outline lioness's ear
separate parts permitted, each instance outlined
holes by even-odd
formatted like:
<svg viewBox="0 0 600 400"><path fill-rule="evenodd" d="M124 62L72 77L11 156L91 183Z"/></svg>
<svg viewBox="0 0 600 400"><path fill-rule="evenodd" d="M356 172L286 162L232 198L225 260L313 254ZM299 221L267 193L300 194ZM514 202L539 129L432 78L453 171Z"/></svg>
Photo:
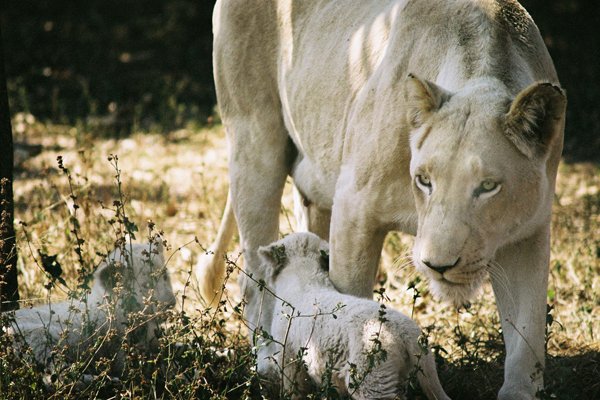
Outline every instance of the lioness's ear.
<svg viewBox="0 0 600 400"><path fill-rule="evenodd" d="M414 74L409 74L406 84L404 96L406 101L408 121L413 128L419 128L425 121L429 115L439 109L445 101L450 98L451 94L442 88L431 82L417 78Z"/></svg>
<svg viewBox="0 0 600 400"><path fill-rule="evenodd" d="M559 87L550 83L534 83L519 93L512 103L506 117L506 135L517 148L521 152L530 159L536 156L544 156L552 143L559 133L560 123L564 115L566 106L566 96L563 90Z"/></svg>
<svg viewBox="0 0 600 400"><path fill-rule="evenodd" d="M284 245L271 244L271 245L259 247L257 253L260 258L265 269L265 276L270 279L274 280L281 270L282 270L286 263L287 259Z"/></svg>

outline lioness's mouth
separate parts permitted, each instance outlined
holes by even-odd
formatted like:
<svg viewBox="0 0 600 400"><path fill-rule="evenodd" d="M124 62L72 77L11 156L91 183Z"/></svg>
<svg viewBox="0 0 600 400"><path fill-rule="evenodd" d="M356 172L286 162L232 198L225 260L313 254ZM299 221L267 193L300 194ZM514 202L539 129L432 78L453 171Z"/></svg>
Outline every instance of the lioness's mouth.
<svg viewBox="0 0 600 400"><path fill-rule="evenodd" d="M481 268L475 271L457 271L453 274L445 273L436 277L429 275L429 286L433 294L437 297L448 301L458 307L468 303L477 293L483 281L484 274Z"/></svg>

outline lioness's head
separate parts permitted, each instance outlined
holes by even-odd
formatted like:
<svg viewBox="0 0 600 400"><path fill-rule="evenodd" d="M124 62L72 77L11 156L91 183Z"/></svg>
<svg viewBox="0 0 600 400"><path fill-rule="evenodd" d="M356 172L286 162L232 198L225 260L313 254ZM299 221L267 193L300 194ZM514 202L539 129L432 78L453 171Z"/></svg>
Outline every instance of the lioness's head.
<svg viewBox="0 0 600 400"><path fill-rule="evenodd" d="M407 122L411 128L411 158L410 169L418 218L418 228L413 251L413 260L416 268L429 277L433 292L459 305L467 302L481 284L497 250L502 246L531 234L549 219L556 166L561 151L566 97L560 88L549 83L536 83L528 87L513 98L504 85L498 81L489 79L477 81L453 94L430 82L411 76L406 81Z"/></svg>

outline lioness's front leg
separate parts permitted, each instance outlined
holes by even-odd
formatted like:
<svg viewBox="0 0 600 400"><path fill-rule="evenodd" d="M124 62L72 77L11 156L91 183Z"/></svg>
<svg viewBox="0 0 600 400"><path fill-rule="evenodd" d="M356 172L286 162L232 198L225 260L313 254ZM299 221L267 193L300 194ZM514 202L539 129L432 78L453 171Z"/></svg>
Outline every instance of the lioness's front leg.
<svg viewBox="0 0 600 400"><path fill-rule="evenodd" d="M345 190L340 193L336 193L332 214L330 233L330 264L329 271L331 279L338 290L345 293L367 298L371 298L383 244L387 231L376 223L377 219L372 214L374 210L379 210L376 205L372 204L372 198L360 195L365 191L356 192L352 190Z"/></svg>
<svg viewBox="0 0 600 400"><path fill-rule="evenodd" d="M506 356L504 376L505 380L497 398L515 400L535 398L536 393L543 388L543 370L545 362L545 338L546 298L548 279L549 249L549 228L545 227L530 238L505 247L498 251L496 258L502 269L491 273L493 286L501 319L506 349Z"/></svg>

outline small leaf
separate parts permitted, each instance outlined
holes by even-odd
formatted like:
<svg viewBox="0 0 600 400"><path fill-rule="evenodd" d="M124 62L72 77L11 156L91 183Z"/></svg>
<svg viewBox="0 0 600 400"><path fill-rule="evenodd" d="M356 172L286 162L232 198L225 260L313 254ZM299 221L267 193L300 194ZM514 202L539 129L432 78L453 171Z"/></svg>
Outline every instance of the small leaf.
<svg viewBox="0 0 600 400"><path fill-rule="evenodd" d="M124 221L125 228L127 232L133 238L131 239L135 239L136 238L134 233L139 231L137 225L126 217L124 217Z"/></svg>
<svg viewBox="0 0 600 400"><path fill-rule="evenodd" d="M51 277L53 281L56 280L62 284L66 286L66 283L62 277L63 270L60 264L57 260L57 255L50 255L46 254L39 250L40 258L41 256L42 267Z"/></svg>

